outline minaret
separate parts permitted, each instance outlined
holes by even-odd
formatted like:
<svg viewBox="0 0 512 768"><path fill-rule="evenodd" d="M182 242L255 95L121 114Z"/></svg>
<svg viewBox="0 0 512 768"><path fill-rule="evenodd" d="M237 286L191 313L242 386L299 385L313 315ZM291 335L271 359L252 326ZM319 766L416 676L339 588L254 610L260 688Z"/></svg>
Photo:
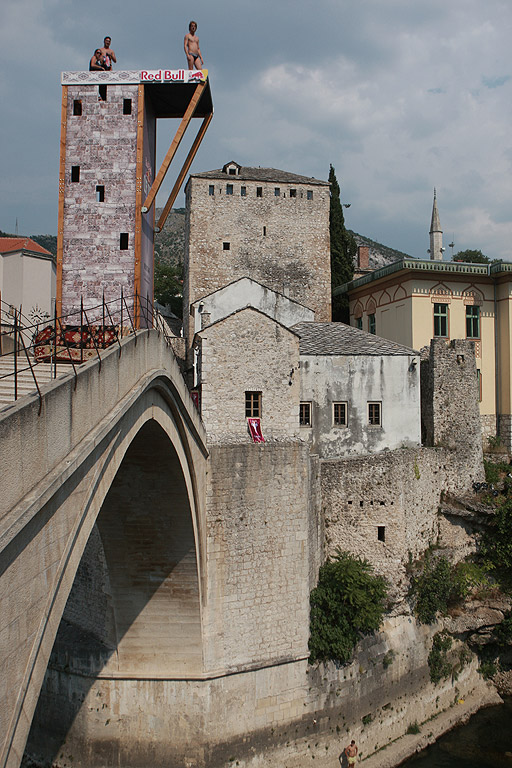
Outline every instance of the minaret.
<svg viewBox="0 0 512 768"><path fill-rule="evenodd" d="M436 197L436 190L434 187L434 194L430 233L430 247L429 252L431 260L443 260L442 233L440 223Z"/></svg>

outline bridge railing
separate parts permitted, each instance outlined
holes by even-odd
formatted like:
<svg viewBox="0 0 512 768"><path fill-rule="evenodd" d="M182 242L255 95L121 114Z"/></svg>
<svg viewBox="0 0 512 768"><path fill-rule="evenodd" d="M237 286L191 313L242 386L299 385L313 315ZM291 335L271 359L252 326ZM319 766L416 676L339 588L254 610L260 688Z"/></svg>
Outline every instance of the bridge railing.
<svg viewBox="0 0 512 768"><path fill-rule="evenodd" d="M41 385L63 373L63 368L71 367L75 378L75 388L80 364L94 358L98 359L101 372L101 351L117 344L121 355L121 340L127 336L133 335L137 344L137 334L154 328L164 336L166 342L172 349L175 338L164 319L149 300L137 294L125 295L122 291L120 297L106 301L104 295L101 302L94 304L81 301L78 309L59 316L54 312L53 318L46 313L40 312L35 321L23 314L22 309L0 300L0 389L9 383L10 400L16 400L22 395L21 382L33 384L39 395L39 414L42 407Z"/></svg>

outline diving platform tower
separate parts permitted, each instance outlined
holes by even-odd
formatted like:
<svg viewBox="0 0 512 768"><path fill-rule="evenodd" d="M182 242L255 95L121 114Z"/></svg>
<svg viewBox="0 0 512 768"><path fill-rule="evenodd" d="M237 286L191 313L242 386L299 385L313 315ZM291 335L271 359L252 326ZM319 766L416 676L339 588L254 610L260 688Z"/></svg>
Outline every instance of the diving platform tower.
<svg viewBox="0 0 512 768"><path fill-rule="evenodd" d="M135 295L151 309L153 301L154 232L162 228L213 116L213 107L207 70L161 70L148 71L62 72L61 144L60 150L57 263L57 315L79 311L81 303L94 314L93 308L103 301L118 301L122 292L139 328L145 326L145 319L135 304ZM194 118L201 118L201 123L160 217L155 225L155 199L188 126ZM156 170L156 132L158 118L178 118L180 122L160 168Z"/></svg>

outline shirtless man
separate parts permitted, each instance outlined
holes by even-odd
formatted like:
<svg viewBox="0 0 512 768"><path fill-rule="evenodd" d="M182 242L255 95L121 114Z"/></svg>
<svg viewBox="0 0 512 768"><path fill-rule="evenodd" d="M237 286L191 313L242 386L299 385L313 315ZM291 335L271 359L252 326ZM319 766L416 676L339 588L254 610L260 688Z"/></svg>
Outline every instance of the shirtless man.
<svg viewBox="0 0 512 768"><path fill-rule="evenodd" d="M111 42L111 38L107 36L104 39L104 46L100 49L105 61L105 69L110 71L112 68L112 62L117 63L117 60L114 51L110 48Z"/></svg>
<svg viewBox="0 0 512 768"><path fill-rule="evenodd" d="M348 763L349 768L355 765L358 752L358 747L353 739L350 744L345 748L344 752L347 757Z"/></svg>
<svg viewBox="0 0 512 768"><path fill-rule="evenodd" d="M197 26L196 21L191 21L189 24L189 32L184 39L184 49L186 54L189 70L193 70L194 66L198 70L203 68L204 64L199 45L199 39L196 34ZM198 67L198 59L202 65Z"/></svg>

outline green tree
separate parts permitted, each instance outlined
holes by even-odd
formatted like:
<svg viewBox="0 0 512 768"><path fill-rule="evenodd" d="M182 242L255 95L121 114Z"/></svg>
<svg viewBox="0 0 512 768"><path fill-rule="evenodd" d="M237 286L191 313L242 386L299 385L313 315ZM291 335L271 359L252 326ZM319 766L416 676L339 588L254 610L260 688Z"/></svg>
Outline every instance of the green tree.
<svg viewBox="0 0 512 768"><path fill-rule="evenodd" d="M182 309L183 271L181 266L167 263L161 261L155 260L154 273L154 293L156 301L165 306L168 306L174 314L180 317L182 313Z"/></svg>
<svg viewBox="0 0 512 768"><path fill-rule="evenodd" d="M453 256L453 262L474 263L482 263L486 264L490 262L490 259L481 252L481 250L477 250L467 249L459 252Z"/></svg>
<svg viewBox="0 0 512 768"><path fill-rule="evenodd" d="M354 274L354 260L357 249L356 241L352 235L345 227L343 208L340 198L340 187L337 180L334 167L330 165L329 177L330 187L330 212L329 216L331 260L331 290L351 280ZM332 320L349 323L348 300L346 296L332 296Z"/></svg>
<svg viewBox="0 0 512 768"><path fill-rule="evenodd" d="M344 664L350 660L355 646L362 635L376 631L380 626L385 609L387 594L387 586L383 577L374 575L372 566L366 561L338 549L334 557L330 559L320 568L318 585L310 594L310 661L336 660Z"/></svg>

